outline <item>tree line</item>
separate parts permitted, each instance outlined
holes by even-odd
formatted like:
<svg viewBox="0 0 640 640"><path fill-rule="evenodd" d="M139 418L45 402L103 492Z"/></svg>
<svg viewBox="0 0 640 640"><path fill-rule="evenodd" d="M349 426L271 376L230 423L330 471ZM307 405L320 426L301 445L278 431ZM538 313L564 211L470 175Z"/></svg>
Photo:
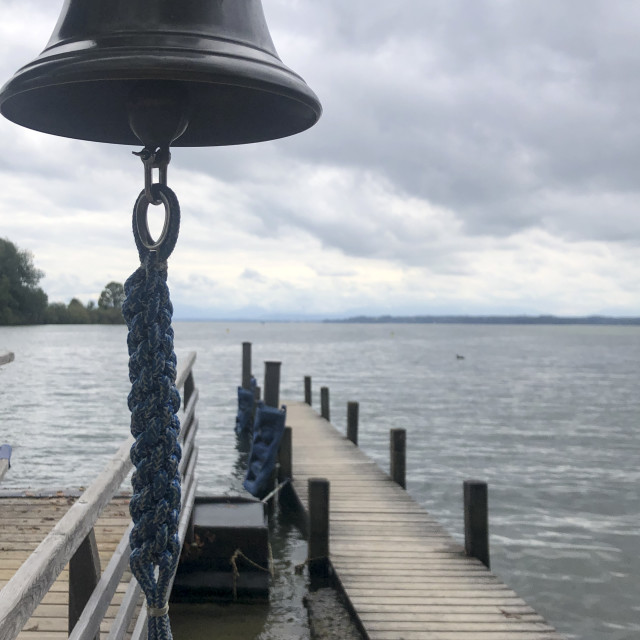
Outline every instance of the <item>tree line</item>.
<svg viewBox="0 0 640 640"><path fill-rule="evenodd" d="M123 285L117 282L110 282L104 288L97 302L91 301L85 305L75 297L67 304L60 302L49 302L47 295L39 285L40 280L44 277L44 272L35 267L33 256L30 252L19 248L12 241L0 238L0 325L47 324L124 324L121 308L125 297Z"/></svg>

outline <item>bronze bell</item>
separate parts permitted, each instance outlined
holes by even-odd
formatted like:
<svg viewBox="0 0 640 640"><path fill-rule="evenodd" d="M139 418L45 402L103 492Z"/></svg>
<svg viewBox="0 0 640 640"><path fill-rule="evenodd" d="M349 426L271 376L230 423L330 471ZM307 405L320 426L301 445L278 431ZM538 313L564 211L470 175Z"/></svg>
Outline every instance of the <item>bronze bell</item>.
<svg viewBox="0 0 640 640"><path fill-rule="evenodd" d="M280 61L269 33L260 0L67 0L47 47L36 59L19 70L0 92L0 112L11 121L29 128L60 136L101 142L134 145L208 146L249 143L289 136L313 126L322 113L319 100L302 79Z"/></svg>

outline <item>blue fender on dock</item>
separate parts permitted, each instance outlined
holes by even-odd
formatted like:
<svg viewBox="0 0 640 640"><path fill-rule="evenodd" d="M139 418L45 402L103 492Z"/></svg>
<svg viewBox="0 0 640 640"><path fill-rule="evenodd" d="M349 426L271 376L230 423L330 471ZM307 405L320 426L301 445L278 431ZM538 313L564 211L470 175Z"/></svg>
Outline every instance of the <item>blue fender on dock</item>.
<svg viewBox="0 0 640 640"><path fill-rule="evenodd" d="M257 407L253 431L253 439L247 472L243 485L245 489L255 497L261 498L267 495L271 488L269 482L276 463L279 448L285 426L286 412L286 407L279 409L265 405L261 402Z"/></svg>

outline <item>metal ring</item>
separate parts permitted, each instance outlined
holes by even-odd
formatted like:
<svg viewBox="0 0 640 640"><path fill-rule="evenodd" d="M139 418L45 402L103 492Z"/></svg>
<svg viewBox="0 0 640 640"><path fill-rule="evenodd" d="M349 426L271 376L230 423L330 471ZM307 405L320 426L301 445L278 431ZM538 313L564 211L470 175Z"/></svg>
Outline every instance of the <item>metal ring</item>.
<svg viewBox="0 0 640 640"><path fill-rule="evenodd" d="M168 186L156 183L152 185L151 190L155 200L164 205L165 213L165 219L162 231L158 239L154 241L149 230L147 214L150 202L144 189L139 195L134 206L132 223L134 239L142 262L149 252L156 251L159 260L166 261L174 249L178 236L180 224L180 208L176 195Z"/></svg>

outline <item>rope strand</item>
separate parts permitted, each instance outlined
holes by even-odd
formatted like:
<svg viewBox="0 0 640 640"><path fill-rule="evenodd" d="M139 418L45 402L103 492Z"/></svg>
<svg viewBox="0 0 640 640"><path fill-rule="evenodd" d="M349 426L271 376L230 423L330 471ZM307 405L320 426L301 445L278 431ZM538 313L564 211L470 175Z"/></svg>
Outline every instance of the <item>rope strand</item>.
<svg viewBox="0 0 640 640"><path fill-rule="evenodd" d="M173 347L172 308L167 285L167 263L158 260L156 251L149 251L143 258L143 263L125 283L126 300L123 305L123 314L128 327L129 375L132 386L128 399L131 416L131 433L136 438L130 453L135 469L132 478L133 495L130 502L130 511L134 524L130 537L130 568L145 594L149 611L148 640L172 640L167 604L169 585L178 563L180 548L178 533L181 493L178 467L181 456L181 448L177 441L180 428L177 412L180 405L180 396L175 386L176 358Z"/></svg>

